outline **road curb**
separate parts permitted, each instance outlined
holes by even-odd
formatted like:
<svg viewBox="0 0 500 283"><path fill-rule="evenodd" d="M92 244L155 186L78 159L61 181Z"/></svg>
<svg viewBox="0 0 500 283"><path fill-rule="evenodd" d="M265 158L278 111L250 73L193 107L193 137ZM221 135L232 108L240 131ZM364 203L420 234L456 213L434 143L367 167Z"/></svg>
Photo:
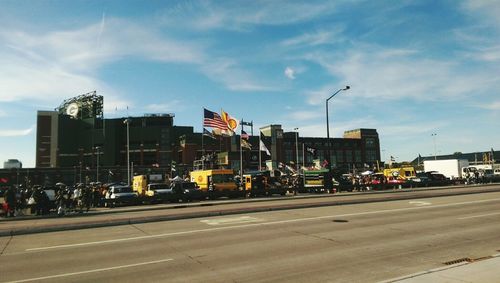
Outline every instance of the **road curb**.
<svg viewBox="0 0 500 283"><path fill-rule="evenodd" d="M445 266L444 266L431 269L423 271L394 278L378 282L381 283L393 283L409 279L414 278L433 273L440 272L447 270L452 269L471 264L474 264L474 262L462 262L451 265ZM500 254L493 254L489 259L500 257Z"/></svg>

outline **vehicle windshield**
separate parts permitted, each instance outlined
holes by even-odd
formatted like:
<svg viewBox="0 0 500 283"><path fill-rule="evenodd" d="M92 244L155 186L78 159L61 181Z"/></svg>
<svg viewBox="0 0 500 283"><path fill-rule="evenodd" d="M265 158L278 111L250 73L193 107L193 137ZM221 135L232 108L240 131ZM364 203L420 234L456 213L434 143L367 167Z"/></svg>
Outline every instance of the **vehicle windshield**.
<svg viewBox="0 0 500 283"><path fill-rule="evenodd" d="M193 189L197 188L197 183L193 182L185 182L187 183L183 183L183 188L186 189Z"/></svg>
<svg viewBox="0 0 500 283"><path fill-rule="evenodd" d="M114 193L132 193L133 191L131 187L115 187L114 189Z"/></svg>
<svg viewBox="0 0 500 283"><path fill-rule="evenodd" d="M167 184L151 184L150 186L150 190L156 190L169 189L169 185Z"/></svg>

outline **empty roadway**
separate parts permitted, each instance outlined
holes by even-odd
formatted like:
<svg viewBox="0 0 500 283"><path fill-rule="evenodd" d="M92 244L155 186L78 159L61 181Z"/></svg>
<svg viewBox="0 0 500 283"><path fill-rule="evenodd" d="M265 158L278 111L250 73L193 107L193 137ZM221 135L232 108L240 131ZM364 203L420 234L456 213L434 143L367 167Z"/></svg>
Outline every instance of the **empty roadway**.
<svg viewBox="0 0 500 283"><path fill-rule="evenodd" d="M445 262L463 258L475 259L495 254L500 247L500 192L347 205L273 211L128 225L100 228L27 235L0 238L0 282L16 281L21 282L39 281L52 282L135 282L139 281L200 282L376 282L443 266Z"/></svg>

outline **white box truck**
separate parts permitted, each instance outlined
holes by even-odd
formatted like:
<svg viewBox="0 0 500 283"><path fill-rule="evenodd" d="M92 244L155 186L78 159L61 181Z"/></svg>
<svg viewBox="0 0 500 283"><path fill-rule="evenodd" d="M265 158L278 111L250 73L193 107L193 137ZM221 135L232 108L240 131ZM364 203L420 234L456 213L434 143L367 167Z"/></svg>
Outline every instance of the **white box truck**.
<svg viewBox="0 0 500 283"><path fill-rule="evenodd" d="M449 159L445 160L424 160L424 171L427 172L435 171L442 174L448 178L453 179L462 178L463 168L469 166L468 160L464 159Z"/></svg>

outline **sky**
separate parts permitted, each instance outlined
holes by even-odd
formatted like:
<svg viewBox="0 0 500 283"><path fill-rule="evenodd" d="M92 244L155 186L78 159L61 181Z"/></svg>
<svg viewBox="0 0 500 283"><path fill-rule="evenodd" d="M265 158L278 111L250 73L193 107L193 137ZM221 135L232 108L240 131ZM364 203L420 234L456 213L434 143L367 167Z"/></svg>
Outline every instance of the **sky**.
<svg viewBox="0 0 500 283"><path fill-rule="evenodd" d="M326 137L325 99L348 84L352 88L337 95L329 101L330 137L342 137L344 131L359 128L375 128L379 134L383 161L393 156L397 161L413 160L417 156L496 150L500 150L500 2L487 0L441 1L428 0L372 1L368 0L304 1L194 1L0 0L0 162L18 158L25 167L35 167L36 110L54 110L66 99L95 90L104 97L104 117L114 118L147 113L175 113L174 125L193 126L198 133L202 130L203 107L218 112L222 109L234 117L254 122L255 128L271 124L281 124L286 132L298 127L300 136Z"/></svg>

